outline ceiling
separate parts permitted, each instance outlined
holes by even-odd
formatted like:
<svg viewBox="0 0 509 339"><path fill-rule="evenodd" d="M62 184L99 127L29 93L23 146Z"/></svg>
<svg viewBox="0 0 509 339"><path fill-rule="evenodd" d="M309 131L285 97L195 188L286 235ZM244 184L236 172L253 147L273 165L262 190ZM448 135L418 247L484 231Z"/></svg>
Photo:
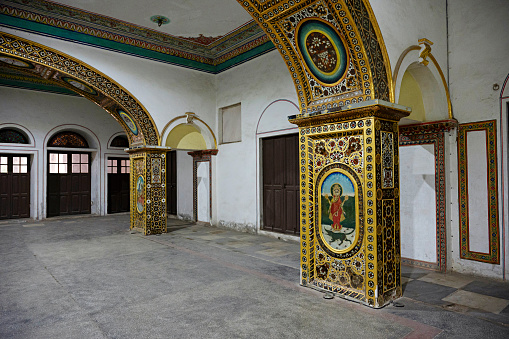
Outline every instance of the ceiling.
<svg viewBox="0 0 509 339"><path fill-rule="evenodd" d="M0 26L10 27L87 45L206 72L216 74L275 49L274 45L259 26L236 0L62 0L58 2L43 0L0 0ZM161 15L169 18L171 22L160 27L149 19L155 15Z"/></svg>
<svg viewBox="0 0 509 339"><path fill-rule="evenodd" d="M120 0L59 0L58 3L123 21L140 26L145 27L176 36L191 37L197 37L201 34L210 37L223 36L253 19L236 0ZM170 18L170 23L159 27L150 21L150 17L154 15L160 15Z"/></svg>

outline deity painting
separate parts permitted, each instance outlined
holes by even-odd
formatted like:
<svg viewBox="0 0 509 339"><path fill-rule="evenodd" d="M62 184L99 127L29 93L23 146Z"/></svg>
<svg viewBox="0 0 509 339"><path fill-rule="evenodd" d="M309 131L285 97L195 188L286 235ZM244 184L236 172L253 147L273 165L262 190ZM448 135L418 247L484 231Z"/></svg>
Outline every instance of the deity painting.
<svg viewBox="0 0 509 339"><path fill-rule="evenodd" d="M345 250L352 246L355 242L357 228L356 227L356 209L357 205L355 187L351 179L345 174L338 172L333 172L325 177L321 184L321 228L322 236L325 241L332 249L340 251Z"/></svg>
<svg viewBox="0 0 509 339"><path fill-rule="evenodd" d="M144 181L144 179L142 176L139 176L137 180L136 187L136 203L138 212L141 213L143 212L145 203Z"/></svg>

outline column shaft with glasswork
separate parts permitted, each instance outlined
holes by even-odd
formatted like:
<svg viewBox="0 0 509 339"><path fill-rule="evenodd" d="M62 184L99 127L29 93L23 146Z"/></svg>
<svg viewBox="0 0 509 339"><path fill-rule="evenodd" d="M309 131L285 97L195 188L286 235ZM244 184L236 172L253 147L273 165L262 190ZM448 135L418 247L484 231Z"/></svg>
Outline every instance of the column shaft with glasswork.
<svg viewBox="0 0 509 339"><path fill-rule="evenodd" d="M131 166L130 173L131 215L131 221L130 228L135 229L141 232L145 235L166 233L167 230L166 221L166 154L167 148L154 146L150 147L129 148Z"/></svg>
<svg viewBox="0 0 509 339"><path fill-rule="evenodd" d="M409 114L410 109L381 100L372 100L366 102L349 105L340 110L319 112L311 115L301 115L289 117L290 122L299 125L301 261L301 284L322 290L378 308L401 296L400 261L399 172L398 139L398 121Z"/></svg>

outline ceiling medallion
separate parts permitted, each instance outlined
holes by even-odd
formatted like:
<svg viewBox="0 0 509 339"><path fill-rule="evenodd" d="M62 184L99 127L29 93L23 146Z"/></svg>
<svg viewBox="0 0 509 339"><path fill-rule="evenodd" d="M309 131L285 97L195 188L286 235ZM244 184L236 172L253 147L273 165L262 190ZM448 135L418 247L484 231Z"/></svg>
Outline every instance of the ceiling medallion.
<svg viewBox="0 0 509 339"><path fill-rule="evenodd" d="M153 15L155 16L151 16L150 19L152 22L157 23L157 24L159 27L164 24L168 24L170 21L170 19L164 16L160 15Z"/></svg>

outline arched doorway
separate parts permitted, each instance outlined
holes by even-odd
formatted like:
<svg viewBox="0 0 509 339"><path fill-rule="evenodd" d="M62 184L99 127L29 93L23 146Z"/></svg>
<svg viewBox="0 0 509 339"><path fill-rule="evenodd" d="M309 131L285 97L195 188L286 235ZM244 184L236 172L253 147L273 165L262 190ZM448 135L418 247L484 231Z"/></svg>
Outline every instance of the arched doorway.
<svg viewBox="0 0 509 339"><path fill-rule="evenodd" d="M48 142L47 177L47 217L77 214L90 214L91 210L91 153L83 149L89 149L88 141L81 134L71 131L62 131L53 135Z"/></svg>
<svg viewBox="0 0 509 339"><path fill-rule="evenodd" d="M192 210L188 211L192 214L192 220L206 222L211 222L213 212L212 177L213 170L212 155L217 154L217 143L215 135L209 126L192 112L187 112L186 114L175 118L168 123L163 130L162 135L165 141L165 145L171 149L167 154L167 209L169 214L186 214L187 200L192 199ZM192 170L192 184L187 186L187 180L191 179L187 173ZM193 162L188 161L190 155ZM187 194L192 189L192 195ZM182 179L176 179L180 175Z"/></svg>
<svg viewBox="0 0 509 339"><path fill-rule="evenodd" d="M431 53L431 42L426 39L420 39L422 48L416 45L410 46L401 55L395 68L394 81L398 103L413 108L410 116L400 121L400 144L401 212L401 252L402 262L408 265L443 271L447 268L447 242L446 232L447 216L446 188L449 177L446 165L447 133L456 127L457 122L453 120L448 91L441 69ZM399 76L400 70L405 70ZM427 54L423 54L424 49ZM431 63L426 58L430 59Z"/></svg>
<svg viewBox="0 0 509 339"><path fill-rule="evenodd" d="M40 77L50 81L61 87L65 87L94 102L111 114L123 127L129 139L130 145L159 145L159 133L150 115L139 101L134 97L123 87L105 74L95 69L86 63L53 49L31 41L0 31L0 63L17 71Z"/></svg>
<svg viewBox="0 0 509 339"><path fill-rule="evenodd" d="M142 104L123 87L105 74L83 62L59 51L11 34L0 32L0 61L2 65L15 71L44 79L58 86L66 88L96 103L114 117L116 121L120 123L128 138L131 149L130 156L133 169L130 182L131 192L131 228L137 227L145 234L161 233L166 231L166 212L164 207L166 195L163 183L165 176L165 165L162 160L165 156L165 151L158 148L160 144L160 136L154 121ZM151 202L149 206L136 206L135 201L144 196L143 201Z"/></svg>
<svg viewBox="0 0 509 339"><path fill-rule="evenodd" d="M26 218L30 217L30 175L31 163L30 155L25 154L7 153L0 153L0 219ZM13 127L0 128L0 144L19 145L24 145L29 144L29 137L20 129Z"/></svg>
<svg viewBox="0 0 509 339"><path fill-rule="evenodd" d="M109 154L107 160L107 213L109 214L125 212L129 212L130 202L129 188L130 166L130 161L128 157L117 154ZM111 138L108 148L112 150L123 150L129 147L127 136L122 133Z"/></svg>

